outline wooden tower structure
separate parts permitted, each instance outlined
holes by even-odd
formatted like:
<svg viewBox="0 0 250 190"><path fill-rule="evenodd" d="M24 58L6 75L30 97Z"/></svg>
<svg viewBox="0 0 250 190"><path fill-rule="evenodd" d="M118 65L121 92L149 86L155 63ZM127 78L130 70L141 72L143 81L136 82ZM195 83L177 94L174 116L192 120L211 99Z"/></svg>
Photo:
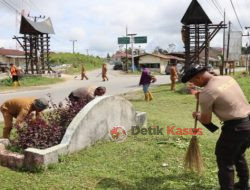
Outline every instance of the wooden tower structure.
<svg viewBox="0 0 250 190"><path fill-rule="evenodd" d="M182 39L184 44L185 52L185 71L189 68L191 64L200 64L200 54L204 49L205 53L205 58L204 65L206 66L208 65L209 51L209 43L221 28L225 27L226 26L222 22L218 24L213 24L205 12L200 5L197 0L192 0L192 1L182 19L181 20L182 25L183 23L182 30Z"/></svg>
<svg viewBox="0 0 250 190"><path fill-rule="evenodd" d="M54 31L50 17L40 22L36 22L29 19L23 16L22 15L20 29L20 34L24 34L23 35L22 37L18 37L14 36L14 40L15 38L23 49L25 53L26 64L25 73L29 73L30 72L33 74L45 73L46 69L49 73L50 71L49 61L50 45L50 39L49 34L54 34Z"/></svg>

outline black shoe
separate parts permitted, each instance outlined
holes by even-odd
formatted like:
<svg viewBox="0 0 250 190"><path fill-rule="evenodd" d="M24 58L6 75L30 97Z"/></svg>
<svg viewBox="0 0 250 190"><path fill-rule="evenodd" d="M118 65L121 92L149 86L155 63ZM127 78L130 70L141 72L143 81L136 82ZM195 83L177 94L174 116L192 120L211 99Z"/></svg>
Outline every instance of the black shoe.
<svg viewBox="0 0 250 190"><path fill-rule="evenodd" d="M234 186L235 190L250 190L248 183L247 184L243 184L239 182L235 183Z"/></svg>

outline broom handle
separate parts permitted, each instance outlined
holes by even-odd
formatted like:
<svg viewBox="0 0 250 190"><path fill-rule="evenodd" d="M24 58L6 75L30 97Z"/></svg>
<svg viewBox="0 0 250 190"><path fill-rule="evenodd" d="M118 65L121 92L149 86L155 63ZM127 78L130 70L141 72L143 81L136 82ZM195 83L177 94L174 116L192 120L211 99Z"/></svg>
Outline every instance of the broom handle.
<svg viewBox="0 0 250 190"><path fill-rule="evenodd" d="M196 112L198 112L199 108L199 92L197 95L196 108ZM196 129L197 127L197 122L198 120L196 115L195 120L194 128Z"/></svg>

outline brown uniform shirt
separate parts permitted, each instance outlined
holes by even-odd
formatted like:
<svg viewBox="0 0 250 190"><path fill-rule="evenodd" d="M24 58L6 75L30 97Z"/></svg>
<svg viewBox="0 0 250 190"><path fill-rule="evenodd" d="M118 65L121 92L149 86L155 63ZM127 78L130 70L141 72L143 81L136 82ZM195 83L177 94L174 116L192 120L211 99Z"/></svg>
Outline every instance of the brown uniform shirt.
<svg viewBox="0 0 250 190"><path fill-rule="evenodd" d="M17 98L8 100L1 105L1 110L7 111L9 114L16 118L17 118L17 122L19 122L23 121L26 116L32 111L32 103L34 102L35 98L31 97L32 98Z"/></svg>
<svg viewBox="0 0 250 190"><path fill-rule="evenodd" d="M224 121L236 119L243 118L247 117L250 113L250 107L245 96L237 82L233 78L229 76L213 76L209 81L200 94L200 101L201 113L208 114L214 113L221 121Z"/></svg>
<svg viewBox="0 0 250 190"><path fill-rule="evenodd" d="M92 86L87 86L89 87L84 87L76 89L77 90L72 91L72 93L74 97L90 99L94 99L94 95L95 89L98 87Z"/></svg>
<svg viewBox="0 0 250 190"><path fill-rule="evenodd" d="M178 78L178 74L175 66L171 66L170 71L170 78L173 79L177 79Z"/></svg>

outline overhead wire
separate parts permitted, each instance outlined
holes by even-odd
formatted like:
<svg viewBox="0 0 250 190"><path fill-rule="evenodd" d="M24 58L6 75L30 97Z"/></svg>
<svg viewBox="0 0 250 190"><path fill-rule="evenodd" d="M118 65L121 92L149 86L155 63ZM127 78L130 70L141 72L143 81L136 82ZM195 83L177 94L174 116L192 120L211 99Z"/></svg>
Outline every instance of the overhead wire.
<svg viewBox="0 0 250 190"><path fill-rule="evenodd" d="M5 7L6 7L12 11L16 12L14 13L19 12L16 8L12 6L8 3L5 2L7 1L1 0L0 1Z"/></svg>
<svg viewBox="0 0 250 190"><path fill-rule="evenodd" d="M3 2L14 10L18 13L21 14L20 10L19 10L9 2L8 2L4 0L1 1Z"/></svg>
<svg viewBox="0 0 250 190"><path fill-rule="evenodd" d="M223 18L224 17L223 12L218 6L215 2L215 0L211 0L211 1L220 14Z"/></svg>
<svg viewBox="0 0 250 190"><path fill-rule="evenodd" d="M218 7L223 14L224 10L220 4L218 0L214 0Z"/></svg>
<svg viewBox="0 0 250 190"><path fill-rule="evenodd" d="M46 15L44 14L43 13L40 9L33 1L29 0L24 0L24 2L29 6L27 7L32 7L34 8L39 12L41 13L39 14Z"/></svg>
<svg viewBox="0 0 250 190"><path fill-rule="evenodd" d="M233 9L238 22L238 23L242 30L243 32L243 28L240 21L237 13L234 5L232 1L233 0L229 0Z"/></svg>

